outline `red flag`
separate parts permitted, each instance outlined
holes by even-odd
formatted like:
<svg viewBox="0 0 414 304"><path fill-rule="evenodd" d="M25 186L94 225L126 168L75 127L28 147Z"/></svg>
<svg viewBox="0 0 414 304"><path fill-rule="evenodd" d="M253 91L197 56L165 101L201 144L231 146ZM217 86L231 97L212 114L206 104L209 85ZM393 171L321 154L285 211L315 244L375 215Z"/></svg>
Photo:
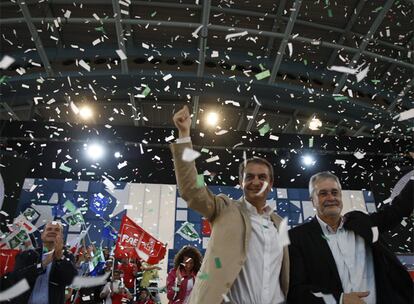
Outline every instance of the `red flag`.
<svg viewBox="0 0 414 304"><path fill-rule="evenodd" d="M21 250L11 249L0 249L0 276L12 271L14 267L16 254L17 255L20 251Z"/></svg>
<svg viewBox="0 0 414 304"><path fill-rule="evenodd" d="M125 214L122 219L120 230L114 253L116 258L134 258L138 257L146 262L150 264L156 264L164 258L166 251L165 245L157 240L130 219Z"/></svg>
<svg viewBox="0 0 414 304"><path fill-rule="evenodd" d="M208 220L204 218L202 218L202 235L205 236L210 236L211 234L211 226Z"/></svg>

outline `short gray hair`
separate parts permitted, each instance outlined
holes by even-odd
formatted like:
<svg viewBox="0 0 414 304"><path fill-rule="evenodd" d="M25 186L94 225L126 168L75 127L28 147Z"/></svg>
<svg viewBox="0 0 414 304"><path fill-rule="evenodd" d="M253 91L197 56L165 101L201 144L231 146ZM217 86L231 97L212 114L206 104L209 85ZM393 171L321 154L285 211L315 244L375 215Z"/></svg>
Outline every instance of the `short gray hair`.
<svg viewBox="0 0 414 304"><path fill-rule="evenodd" d="M331 179L335 181L338 185L340 190L342 189L339 179L336 175L328 171L322 171L324 172L319 172L315 174L310 178L309 185L309 191L310 197L314 197L313 196L315 189L315 184L321 180Z"/></svg>

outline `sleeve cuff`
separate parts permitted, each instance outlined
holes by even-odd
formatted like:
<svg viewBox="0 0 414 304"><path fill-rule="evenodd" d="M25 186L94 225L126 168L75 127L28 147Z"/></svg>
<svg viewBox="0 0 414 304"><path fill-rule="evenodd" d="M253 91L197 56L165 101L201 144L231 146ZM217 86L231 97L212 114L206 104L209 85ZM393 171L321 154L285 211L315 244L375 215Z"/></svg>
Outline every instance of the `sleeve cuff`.
<svg viewBox="0 0 414 304"><path fill-rule="evenodd" d="M176 143L180 144L181 143L191 143L191 137L189 136L187 137L177 138L176 141Z"/></svg>

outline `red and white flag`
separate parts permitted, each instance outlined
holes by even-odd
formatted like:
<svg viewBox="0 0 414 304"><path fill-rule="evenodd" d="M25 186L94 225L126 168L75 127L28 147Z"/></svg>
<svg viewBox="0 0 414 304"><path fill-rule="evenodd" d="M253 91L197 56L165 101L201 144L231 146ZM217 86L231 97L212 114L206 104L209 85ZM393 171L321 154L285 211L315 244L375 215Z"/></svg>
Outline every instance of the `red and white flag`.
<svg viewBox="0 0 414 304"><path fill-rule="evenodd" d="M116 258L134 258L138 257L142 260L150 264L157 264L164 258L166 251L166 246L148 233L128 217L125 214L122 219L121 225L114 253Z"/></svg>

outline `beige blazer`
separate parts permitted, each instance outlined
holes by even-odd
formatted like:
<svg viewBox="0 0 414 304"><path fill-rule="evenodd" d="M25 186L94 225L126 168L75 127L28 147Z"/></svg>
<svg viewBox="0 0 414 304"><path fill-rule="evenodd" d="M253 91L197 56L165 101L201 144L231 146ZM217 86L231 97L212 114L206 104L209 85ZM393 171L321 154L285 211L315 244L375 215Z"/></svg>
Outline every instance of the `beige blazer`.
<svg viewBox="0 0 414 304"><path fill-rule="evenodd" d="M251 233L251 224L245 200L236 201L223 194L213 195L207 187L197 187L197 173L194 161L186 162L182 160L182 156L184 148L193 148L191 143L171 144L177 182L180 194L187 203L188 207L198 212L210 221L212 229L211 235L199 274L206 274L203 279L197 278L190 297L190 304L201 304L222 303L224 294L226 295L235 281L241 269L245 262ZM280 278L281 288L286 298L289 284L289 258L287 246L283 250L283 257ZM273 212L271 218L277 230L282 219ZM217 269L215 261L216 257L220 259L222 267Z"/></svg>

